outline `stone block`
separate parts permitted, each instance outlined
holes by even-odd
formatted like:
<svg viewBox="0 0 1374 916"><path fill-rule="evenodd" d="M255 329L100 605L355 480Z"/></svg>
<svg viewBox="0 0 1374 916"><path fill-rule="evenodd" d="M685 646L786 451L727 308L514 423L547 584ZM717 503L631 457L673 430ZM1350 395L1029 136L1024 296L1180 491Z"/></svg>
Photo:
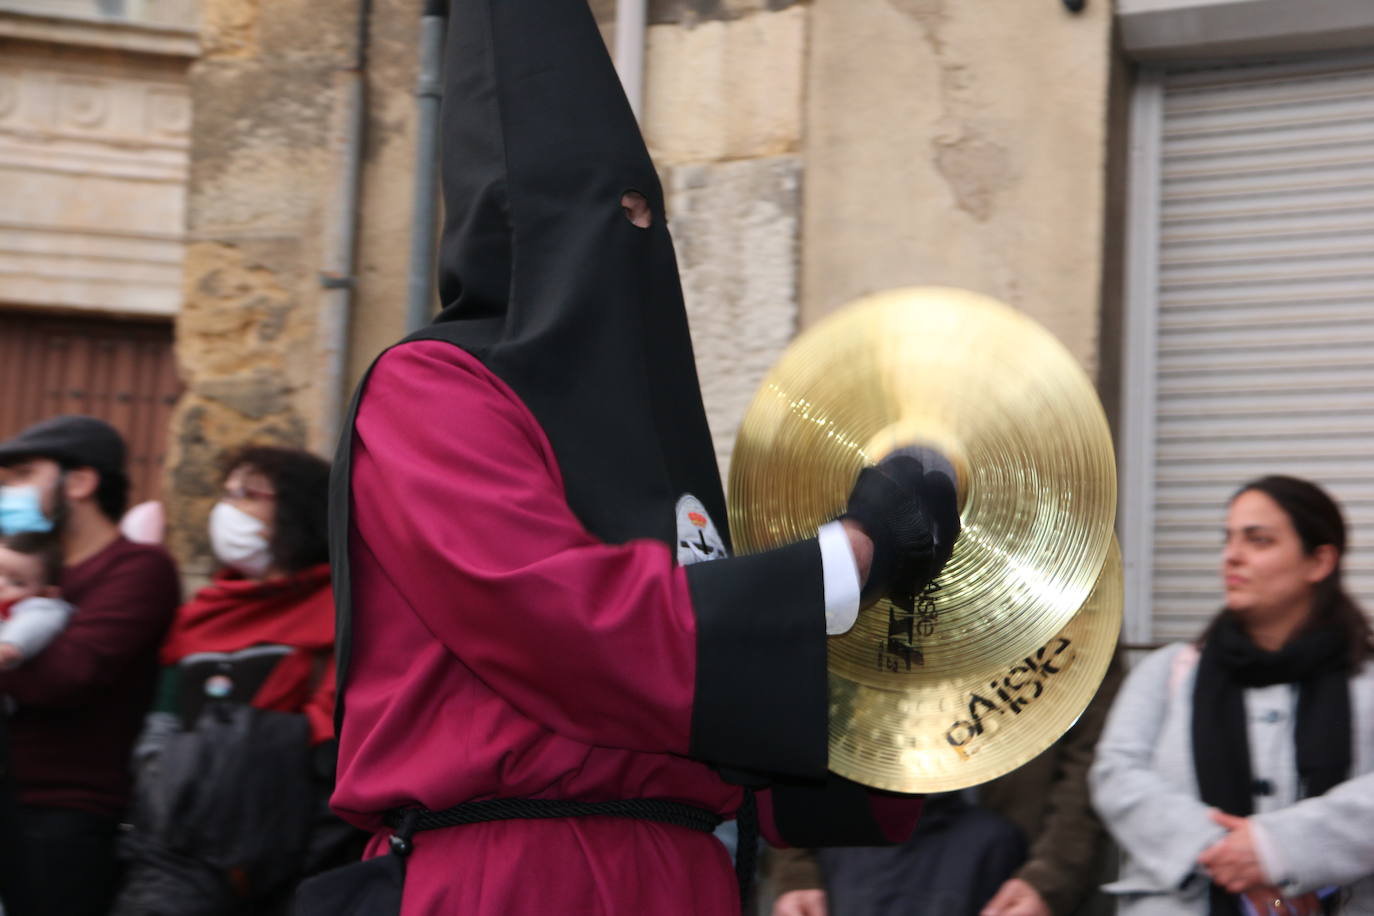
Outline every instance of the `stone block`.
<svg viewBox="0 0 1374 916"><path fill-rule="evenodd" d="M303 60L328 61L337 66L348 66L352 61L356 41L359 4L356 0L200 0L201 38L204 58L208 60L255 59L281 66Z"/></svg>
<svg viewBox="0 0 1374 916"><path fill-rule="evenodd" d="M203 54L207 58L237 58L257 56L260 51L260 0L203 0L201 12L201 38Z"/></svg>
<svg viewBox="0 0 1374 916"><path fill-rule="evenodd" d="M948 0L818 0L813 6L806 121L807 200L803 236L803 321L810 322L864 293L899 286L931 283L969 288L999 298L1041 320L1091 370L1096 357L1102 275L1112 19L1109 3L1090 3L1081 15L1068 15L1060 5L994 0L972 4Z"/></svg>
<svg viewBox="0 0 1374 916"><path fill-rule="evenodd" d="M690 28L682 25L658 25L648 28L644 129L649 148L659 166L683 162L727 160L795 153L801 140L803 79L806 41L807 7L797 6L776 12L759 13L732 20L712 20Z"/></svg>
<svg viewBox="0 0 1374 916"><path fill-rule="evenodd" d="M330 173L329 123L335 94L331 68L294 66L273 62L203 61L194 68L192 77L193 115L188 221L193 236L221 238L234 235L319 234L313 220L325 195L324 181Z"/></svg>
<svg viewBox="0 0 1374 916"><path fill-rule="evenodd" d="M669 23L679 23L691 25L704 21L732 19L756 12L782 10L796 5L802 0L650 0L648 13L650 22L654 24Z"/></svg>
<svg viewBox="0 0 1374 916"><path fill-rule="evenodd" d="M255 0L262 5L260 30L263 54L274 62L326 63L335 67L350 67L355 63L358 31L359 0ZM217 0L217 2L245 2L245 0Z"/></svg>
<svg viewBox="0 0 1374 916"><path fill-rule="evenodd" d="M784 156L719 164L696 164L671 168L664 174L668 209L691 326L702 391L723 478L728 478L729 462L739 424L762 379L795 333L798 309L796 260L802 166L798 156Z"/></svg>
<svg viewBox="0 0 1374 916"><path fill-rule="evenodd" d="M196 382L191 389L200 397L231 408L251 420L259 421L289 409L289 388L283 375L278 371L264 367L257 367L248 371L228 376L203 379Z"/></svg>
<svg viewBox="0 0 1374 916"><path fill-rule="evenodd" d="M240 246L214 242L196 242L187 251L183 310L179 318L177 340L178 358L192 384L200 379L228 376L270 363L281 367L283 336L303 336L299 302L294 290L295 276L280 261L275 265ZM295 251L284 239L281 250L274 253L285 261Z"/></svg>

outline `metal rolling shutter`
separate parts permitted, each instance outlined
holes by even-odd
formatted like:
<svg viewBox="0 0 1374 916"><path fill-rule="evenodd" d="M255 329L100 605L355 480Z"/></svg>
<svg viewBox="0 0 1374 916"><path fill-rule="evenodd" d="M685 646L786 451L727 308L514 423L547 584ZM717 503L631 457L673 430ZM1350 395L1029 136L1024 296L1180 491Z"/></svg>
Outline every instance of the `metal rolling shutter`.
<svg viewBox="0 0 1374 916"><path fill-rule="evenodd" d="M1288 473L1315 479L1341 500L1353 532L1348 581L1354 593L1374 608L1374 53L1158 73L1158 191L1153 442L1152 642L1195 637L1219 604L1218 561L1225 502L1239 483L1265 473Z"/></svg>

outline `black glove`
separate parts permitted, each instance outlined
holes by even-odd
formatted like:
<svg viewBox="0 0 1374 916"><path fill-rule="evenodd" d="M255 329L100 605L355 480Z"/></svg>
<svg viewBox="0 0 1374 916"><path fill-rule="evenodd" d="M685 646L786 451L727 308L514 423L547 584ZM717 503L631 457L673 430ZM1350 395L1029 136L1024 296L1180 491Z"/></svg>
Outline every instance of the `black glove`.
<svg viewBox="0 0 1374 916"><path fill-rule="evenodd" d="M960 529L953 469L941 456L928 450L908 449L891 454L876 466L865 468L858 477L843 517L857 522L873 542L874 550L870 573L861 593L861 606L867 606L885 596L907 608L948 561Z"/></svg>

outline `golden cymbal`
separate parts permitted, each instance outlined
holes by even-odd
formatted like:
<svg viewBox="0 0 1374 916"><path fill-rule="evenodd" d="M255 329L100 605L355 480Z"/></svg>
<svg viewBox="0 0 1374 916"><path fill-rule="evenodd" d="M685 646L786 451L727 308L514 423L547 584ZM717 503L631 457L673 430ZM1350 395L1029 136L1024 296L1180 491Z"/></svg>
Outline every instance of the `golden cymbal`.
<svg viewBox="0 0 1374 916"><path fill-rule="evenodd" d="M1001 661L955 675L917 677L903 689L884 689L850 680L832 670L830 676L830 769L852 780L877 788L909 793L949 791L980 784L1010 772L1044 752L1076 722L1100 686L1114 653L1122 621L1123 591L1120 552L1115 542L1090 598L1067 626L1042 646L1023 656L1009 654Z"/></svg>
<svg viewBox="0 0 1374 916"><path fill-rule="evenodd" d="M908 442L932 445L949 457L959 477L962 531L932 602L911 615L883 601L865 611L852 631L830 641L829 671L851 682L886 689L901 689L1000 666L1046 645L1084 604L1108 552L1116 500L1115 464L1108 425L1091 382L1063 346L1033 320L983 295L949 288L920 287L875 294L852 304L799 336L765 379L746 416L737 439L730 478L729 518L736 548L745 554L813 537L818 525L841 514L858 471Z"/></svg>

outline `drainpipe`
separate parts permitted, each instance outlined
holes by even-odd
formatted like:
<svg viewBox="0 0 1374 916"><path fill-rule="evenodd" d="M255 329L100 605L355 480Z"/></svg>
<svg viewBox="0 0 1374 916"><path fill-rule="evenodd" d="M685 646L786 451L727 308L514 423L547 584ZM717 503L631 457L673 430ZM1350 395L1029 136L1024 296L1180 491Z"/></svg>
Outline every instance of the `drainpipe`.
<svg viewBox="0 0 1374 916"><path fill-rule="evenodd" d="M416 154L413 181L413 202L408 282L406 331L413 331L429 323L435 312L434 288L435 233L438 198L437 181L438 131L442 89L443 53L448 0L426 0L421 20L419 51L419 74L415 93L417 98Z"/></svg>
<svg viewBox="0 0 1374 916"><path fill-rule="evenodd" d="M322 260L319 273L322 290L317 318L321 392L320 419L313 444L317 453L332 455L338 440L342 419L349 333L356 281L356 245L364 128L366 111L365 82L371 0L359 0L356 48L353 64L334 73L335 109L330 128L329 145L335 170L322 235Z"/></svg>
<svg viewBox="0 0 1374 916"><path fill-rule="evenodd" d="M646 38L646 16L647 0L617 0L614 59L624 90L636 119L642 123L642 106L644 83L644 62Z"/></svg>

